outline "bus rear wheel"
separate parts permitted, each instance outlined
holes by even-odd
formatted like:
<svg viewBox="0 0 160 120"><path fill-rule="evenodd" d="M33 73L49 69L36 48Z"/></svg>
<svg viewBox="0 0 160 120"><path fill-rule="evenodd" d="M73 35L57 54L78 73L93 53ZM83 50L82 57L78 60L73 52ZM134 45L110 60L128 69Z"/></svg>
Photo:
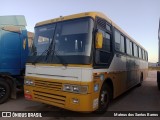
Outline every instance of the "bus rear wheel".
<svg viewBox="0 0 160 120"><path fill-rule="evenodd" d="M1 104L7 101L10 95L10 87L9 86L4 80L0 79L0 104Z"/></svg>
<svg viewBox="0 0 160 120"><path fill-rule="evenodd" d="M102 114L106 112L107 109L111 99L111 90L109 86L105 83L106 84L103 84L100 92L99 101L99 108L94 112Z"/></svg>
<svg viewBox="0 0 160 120"><path fill-rule="evenodd" d="M143 73L141 73L140 78L140 83L136 86L138 87L142 86L143 78Z"/></svg>

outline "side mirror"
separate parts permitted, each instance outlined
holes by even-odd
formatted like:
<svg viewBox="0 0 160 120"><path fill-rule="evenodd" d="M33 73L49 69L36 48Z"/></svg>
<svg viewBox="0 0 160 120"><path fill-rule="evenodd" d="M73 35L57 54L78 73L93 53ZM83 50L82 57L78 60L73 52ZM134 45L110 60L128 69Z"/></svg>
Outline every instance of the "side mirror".
<svg viewBox="0 0 160 120"><path fill-rule="evenodd" d="M1 29L7 31L19 33L21 33L21 31L20 27L14 26L4 26L6 27L2 27Z"/></svg>
<svg viewBox="0 0 160 120"><path fill-rule="evenodd" d="M103 42L103 34L99 32L97 32L96 35L96 46L97 50L98 48L102 48Z"/></svg>

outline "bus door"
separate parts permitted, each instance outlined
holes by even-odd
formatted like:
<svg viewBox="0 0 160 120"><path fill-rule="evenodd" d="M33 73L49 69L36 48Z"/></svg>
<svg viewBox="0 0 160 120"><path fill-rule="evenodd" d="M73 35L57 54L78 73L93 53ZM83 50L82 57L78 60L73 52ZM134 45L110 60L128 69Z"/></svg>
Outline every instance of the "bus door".
<svg viewBox="0 0 160 120"><path fill-rule="evenodd" d="M103 37L103 41L102 48L98 49L96 49L95 56L95 62L96 66L103 68L106 68L106 65L108 68L110 64L113 57L112 54L113 56L112 51L112 38L111 25L106 21L102 19L97 17L96 22L97 20L97 32L102 33Z"/></svg>

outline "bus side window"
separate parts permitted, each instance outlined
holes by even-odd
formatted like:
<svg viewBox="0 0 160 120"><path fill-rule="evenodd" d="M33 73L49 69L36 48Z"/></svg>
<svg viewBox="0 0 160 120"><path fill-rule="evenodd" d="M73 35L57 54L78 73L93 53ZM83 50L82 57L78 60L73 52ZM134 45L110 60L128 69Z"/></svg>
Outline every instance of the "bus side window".
<svg viewBox="0 0 160 120"><path fill-rule="evenodd" d="M138 48L136 44L134 42L134 56L137 57L138 57L138 49L136 48Z"/></svg>
<svg viewBox="0 0 160 120"><path fill-rule="evenodd" d="M137 56L139 59L139 46L137 46Z"/></svg>
<svg viewBox="0 0 160 120"><path fill-rule="evenodd" d="M126 52L128 55L132 55L132 44L128 38L126 38L126 50L127 48Z"/></svg>
<svg viewBox="0 0 160 120"><path fill-rule="evenodd" d="M146 51L144 49L144 53L145 57L144 55L144 60L146 60L147 56L146 55Z"/></svg>
<svg viewBox="0 0 160 120"><path fill-rule="evenodd" d="M130 41L130 55L134 56L133 55L133 42Z"/></svg>
<svg viewBox="0 0 160 120"><path fill-rule="evenodd" d="M139 58L142 58L141 48L139 46Z"/></svg>
<svg viewBox="0 0 160 120"><path fill-rule="evenodd" d="M148 60L148 52L146 52L147 58L147 62Z"/></svg>
<svg viewBox="0 0 160 120"><path fill-rule="evenodd" d="M115 31L115 49L116 51L120 51L120 33L117 31Z"/></svg>
<svg viewBox="0 0 160 120"><path fill-rule="evenodd" d="M121 47L121 52L123 52L124 54L125 50L125 43L124 39L125 41L124 36L121 35L121 42L120 47L121 45L120 49Z"/></svg>
<svg viewBox="0 0 160 120"><path fill-rule="evenodd" d="M115 50L121 52L123 52L124 54L125 50L125 45L124 36L120 34L120 32L116 30L115 33Z"/></svg>
<svg viewBox="0 0 160 120"><path fill-rule="evenodd" d="M145 57L144 50L142 50L143 54L143 60L145 60Z"/></svg>

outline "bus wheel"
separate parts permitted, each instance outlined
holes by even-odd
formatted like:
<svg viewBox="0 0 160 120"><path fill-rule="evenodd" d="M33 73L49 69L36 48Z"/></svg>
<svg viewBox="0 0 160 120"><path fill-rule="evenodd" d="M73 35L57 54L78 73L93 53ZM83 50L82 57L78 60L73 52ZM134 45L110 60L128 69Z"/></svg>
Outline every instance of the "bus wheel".
<svg viewBox="0 0 160 120"><path fill-rule="evenodd" d="M111 98L111 91L110 87L106 84L103 84L103 85L100 92L99 101L99 108L94 112L102 114L105 113L110 102Z"/></svg>
<svg viewBox="0 0 160 120"><path fill-rule="evenodd" d="M140 79L140 83L136 86L140 87L142 85L143 79L143 73L141 73Z"/></svg>
<svg viewBox="0 0 160 120"><path fill-rule="evenodd" d="M8 84L6 82L1 79L0 80L0 104L1 104L7 101L10 95L10 88Z"/></svg>

